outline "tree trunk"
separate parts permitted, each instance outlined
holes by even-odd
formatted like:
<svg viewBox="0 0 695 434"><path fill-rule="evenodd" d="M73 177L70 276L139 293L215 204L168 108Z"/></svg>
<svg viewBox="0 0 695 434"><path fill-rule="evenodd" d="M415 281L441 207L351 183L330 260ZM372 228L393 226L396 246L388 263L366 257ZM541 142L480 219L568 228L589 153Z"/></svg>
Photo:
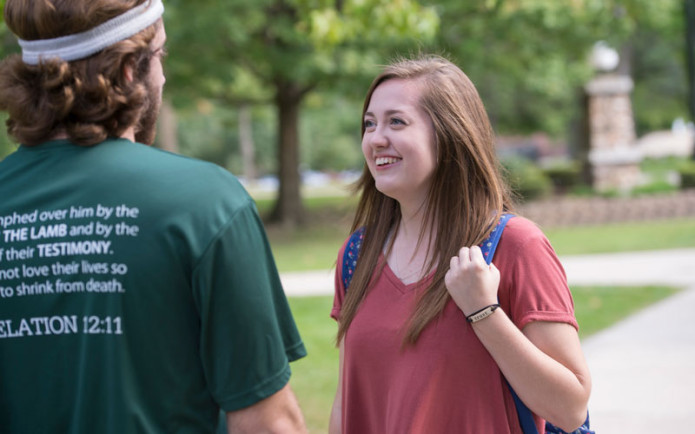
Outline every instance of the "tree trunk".
<svg viewBox="0 0 695 434"><path fill-rule="evenodd" d="M276 96L275 101L278 112L279 123L278 146L278 165L279 191L275 206L270 218L272 223L278 223L291 228L304 223L305 215L300 193L301 180L299 170L299 112L304 93L296 83L279 81L276 84Z"/></svg>
<svg viewBox="0 0 695 434"><path fill-rule="evenodd" d="M157 147L171 152L178 153L179 151L177 131L177 120L175 111L170 101L164 99L161 105L160 114L158 122L158 134Z"/></svg>
<svg viewBox="0 0 695 434"><path fill-rule="evenodd" d="M239 141L240 145L244 177L249 181L255 180L257 176L255 162L255 147L253 139L252 127L251 110L248 104L241 104L239 107L238 117L239 131Z"/></svg>

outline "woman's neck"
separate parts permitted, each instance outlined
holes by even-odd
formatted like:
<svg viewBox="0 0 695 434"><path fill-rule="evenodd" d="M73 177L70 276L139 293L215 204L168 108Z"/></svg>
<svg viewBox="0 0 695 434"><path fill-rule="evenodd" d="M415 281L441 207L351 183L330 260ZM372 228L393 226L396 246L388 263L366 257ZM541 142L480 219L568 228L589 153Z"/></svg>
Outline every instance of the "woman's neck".
<svg viewBox="0 0 695 434"><path fill-rule="evenodd" d="M421 233L425 233L425 238L429 238L431 232L428 227L424 232L423 229L426 225L431 227L433 223L432 221L427 221L426 202L423 202L413 206L408 206L403 203L399 203L401 213L401 217L399 225L397 229L397 234L407 239L418 239Z"/></svg>
<svg viewBox="0 0 695 434"><path fill-rule="evenodd" d="M430 229L431 222L427 222L426 215L424 205L411 212L401 206L401 218L398 226L395 230L392 247L388 255L387 260L393 272L406 284L418 281L425 277L429 272L430 256L434 253L432 244L434 240L434 233Z"/></svg>

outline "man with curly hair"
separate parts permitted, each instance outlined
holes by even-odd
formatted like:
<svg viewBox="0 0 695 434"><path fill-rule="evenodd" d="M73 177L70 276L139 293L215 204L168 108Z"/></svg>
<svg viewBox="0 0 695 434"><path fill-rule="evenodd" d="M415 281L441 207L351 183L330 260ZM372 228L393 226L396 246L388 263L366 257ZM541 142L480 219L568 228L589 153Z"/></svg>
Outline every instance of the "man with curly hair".
<svg viewBox="0 0 695 434"><path fill-rule="evenodd" d="M289 363L307 354L294 322L255 205L236 178L217 166L151 148L165 79L162 68L165 40L162 0L7 0L4 13L7 26L18 38L23 51L0 62L0 110L8 112L7 131L21 145L0 164L0 431L11 433L67 432L74 433L214 433L226 426L229 432L305 432L302 415L289 385Z"/></svg>

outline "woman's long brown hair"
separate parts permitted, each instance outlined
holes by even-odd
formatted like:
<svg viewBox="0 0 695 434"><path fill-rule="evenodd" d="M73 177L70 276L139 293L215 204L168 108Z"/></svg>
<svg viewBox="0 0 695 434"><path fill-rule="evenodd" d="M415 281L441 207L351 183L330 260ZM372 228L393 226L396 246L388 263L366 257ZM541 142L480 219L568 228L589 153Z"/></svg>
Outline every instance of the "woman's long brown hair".
<svg viewBox="0 0 695 434"><path fill-rule="evenodd" d="M439 56L424 56L414 59L400 60L390 65L372 82L365 99L362 116L367 110L374 90L383 82L396 78L417 81L421 89L420 104L431 120L434 128L437 164L428 196L420 241L430 234L435 238L424 269L435 269L431 284L423 291L410 317L404 325L403 345L413 345L427 325L441 314L450 297L444 284L444 277L449 267L450 258L456 254L461 247L479 244L489 233L503 211L511 211L513 207L508 188L503 180L499 163L494 150L494 135L486 111L475 87L465 74L454 64ZM352 231L364 226L365 233L355 271L340 314L337 342L343 338L373 282L372 277L383 270L376 270L379 257L391 231L398 227L401 217L399 204L376 189L374 180L366 165L356 187L361 195L352 225Z"/></svg>

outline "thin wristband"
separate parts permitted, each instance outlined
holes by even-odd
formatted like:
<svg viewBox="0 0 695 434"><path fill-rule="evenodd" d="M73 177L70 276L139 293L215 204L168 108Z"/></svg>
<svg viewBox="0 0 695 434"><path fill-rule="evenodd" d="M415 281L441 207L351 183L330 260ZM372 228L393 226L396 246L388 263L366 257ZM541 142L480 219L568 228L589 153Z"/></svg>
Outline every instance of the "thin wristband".
<svg viewBox="0 0 695 434"><path fill-rule="evenodd" d="M466 315L466 320L470 323L474 323L483 319L491 315L501 305L497 304L493 304L485 307L467 316Z"/></svg>

